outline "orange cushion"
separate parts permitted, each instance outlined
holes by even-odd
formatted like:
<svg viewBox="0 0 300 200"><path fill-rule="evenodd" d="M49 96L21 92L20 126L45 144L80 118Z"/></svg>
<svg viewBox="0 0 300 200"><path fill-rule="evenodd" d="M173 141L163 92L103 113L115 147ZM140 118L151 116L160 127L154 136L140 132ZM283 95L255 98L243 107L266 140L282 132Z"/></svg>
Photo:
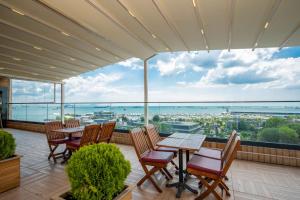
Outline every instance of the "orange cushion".
<svg viewBox="0 0 300 200"><path fill-rule="evenodd" d="M211 158L217 159L221 159L222 157L222 151L220 150L213 149L202 147L199 151L194 153L196 155L198 155Z"/></svg>
<svg viewBox="0 0 300 200"><path fill-rule="evenodd" d="M147 152L142 156L141 161L145 162L156 163L165 163L165 164L169 163L172 159L174 155L172 152L153 151L149 151L151 152Z"/></svg>
<svg viewBox="0 0 300 200"><path fill-rule="evenodd" d="M190 160L187 165L187 169L188 168L196 170L214 174L220 176L222 172L222 164L221 160L214 159L200 156L193 156Z"/></svg>

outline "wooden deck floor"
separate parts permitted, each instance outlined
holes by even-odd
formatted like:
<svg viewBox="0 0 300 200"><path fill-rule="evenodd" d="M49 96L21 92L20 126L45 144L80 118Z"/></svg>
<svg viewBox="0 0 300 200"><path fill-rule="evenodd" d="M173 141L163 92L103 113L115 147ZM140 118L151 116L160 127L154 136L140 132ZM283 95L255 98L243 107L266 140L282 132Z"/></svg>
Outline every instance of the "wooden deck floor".
<svg viewBox="0 0 300 200"><path fill-rule="evenodd" d="M17 188L4 193L0 194L0 200L34 200L49 199L54 193L69 185L68 180L64 170L64 165L56 164L47 160L48 148L45 135L36 133L12 129L6 129L12 132L16 139L17 143L17 154L23 155L21 162L21 186ZM228 175L229 179L228 184L231 189L232 196L228 198L224 194L225 199L296 199L300 200L300 169L296 168L276 165L271 165L245 161L235 160ZM170 200L175 199L175 188L165 188L165 180L158 174L157 178L164 191L163 193L156 192L151 184L146 182L141 188L134 188L133 199L158 200ZM118 145L128 160L130 160L132 167L132 171L128 177L127 182L134 185L144 174L138 161L135 153L133 147L124 145ZM197 196L190 193L184 190L181 199L193 199ZM196 179L191 179L188 183L196 188ZM211 195L208 199L214 199Z"/></svg>

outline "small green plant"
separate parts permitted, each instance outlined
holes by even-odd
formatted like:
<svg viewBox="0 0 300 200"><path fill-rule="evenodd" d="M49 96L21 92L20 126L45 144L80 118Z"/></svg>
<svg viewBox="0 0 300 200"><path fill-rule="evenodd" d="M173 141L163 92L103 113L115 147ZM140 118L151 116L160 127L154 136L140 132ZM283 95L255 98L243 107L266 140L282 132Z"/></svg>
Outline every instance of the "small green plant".
<svg viewBox="0 0 300 200"><path fill-rule="evenodd" d="M130 161L125 160L124 156L116 145L110 144L101 143L99 144L89 145L81 148L76 152L72 156L68 162L66 169L69 179L71 183L72 193L73 197L78 200L84 200L88 199L93 200L108 200L112 199L125 189L125 180L130 172Z"/></svg>
<svg viewBox="0 0 300 200"><path fill-rule="evenodd" d="M15 152L16 145L14 137L9 133L3 130L0 130L0 160L3 160L9 158L13 156Z"/></svg>

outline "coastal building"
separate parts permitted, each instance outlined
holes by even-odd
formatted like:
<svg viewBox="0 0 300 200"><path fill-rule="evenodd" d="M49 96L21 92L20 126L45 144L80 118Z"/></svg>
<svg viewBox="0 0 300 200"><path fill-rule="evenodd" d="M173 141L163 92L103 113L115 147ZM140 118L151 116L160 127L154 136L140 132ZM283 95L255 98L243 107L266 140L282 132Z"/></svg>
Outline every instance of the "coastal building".
<svg viewBox="0 0 300 200"><path fill-rule="evenodd" d="M199 134L204 132L201 127L198 123L190 122L182 122L176 121L174 122L163 122L161 123L162 125L169 126L172 133L173 132L187 133L194 134Z"/></svg>

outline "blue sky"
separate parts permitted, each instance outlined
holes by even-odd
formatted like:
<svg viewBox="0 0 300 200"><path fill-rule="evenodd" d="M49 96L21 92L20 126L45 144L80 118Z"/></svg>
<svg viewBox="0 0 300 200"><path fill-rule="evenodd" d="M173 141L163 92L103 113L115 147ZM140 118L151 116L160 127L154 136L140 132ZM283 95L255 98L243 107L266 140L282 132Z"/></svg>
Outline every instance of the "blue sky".
<svg viewBox="0 0 300 200"><path fill-rule="evenodd" d="M159 54L150 60L149 67L149 101L211 101L234 100L300 100L300 47L292 47L279 50L276 48L250 50L214 51L184 52L164 53ZM137 58L133 58L111 65L65 80L66 84L66 102L72 102L131 101L143 101L143 61ZM14 81L13 88L13 99L15 102L28 101L51 101L53 98L53 88L52 84L20 81Z"/></svg>

